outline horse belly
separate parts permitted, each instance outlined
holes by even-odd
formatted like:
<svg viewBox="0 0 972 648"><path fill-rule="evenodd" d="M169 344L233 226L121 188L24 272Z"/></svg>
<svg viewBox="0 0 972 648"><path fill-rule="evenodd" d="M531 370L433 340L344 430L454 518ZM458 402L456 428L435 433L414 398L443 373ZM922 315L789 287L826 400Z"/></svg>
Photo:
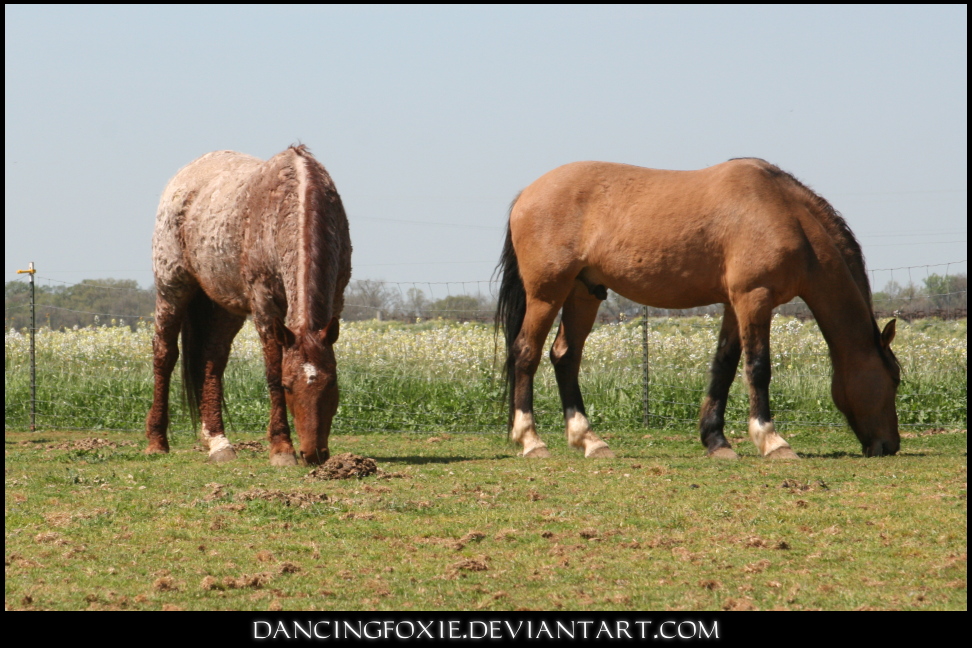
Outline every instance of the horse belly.
<svg viewBox="0 0 972 648"><path fill-rule="evenodd" d="M724 281L722 252L703 233L698 232L692 238L659 236L659 232L649 233L620 228L616 236L600 238L603 243L610 241L610 245L594 245L588 256L590 264L585 272L589 278L633 301L658 308L690 308L725 302L728 298Z"/></svg>
<svg viewBox="0 0 972 648"><path fill-rule="evenodd" d="M642 267L608 268L592 273L592 278L599 275L603 279L598 282L622 296L642 304L658 308L679 309L699 307L715 303L724 303L729 299L722 284L721 275L709 269L668 264L664 263L647 263Z"/></svg>
<svg viewBox="0 0 972 648"><path fill-rule="evenodd" d="M243 251L241 230L236 232L218 219L213 218L205 221L193 234L186 237L186 245L191 246L194 251L191 260L192 269L196 279L202 289L213 301L234 314L246 315L251 312L241 261Z"/></svg>

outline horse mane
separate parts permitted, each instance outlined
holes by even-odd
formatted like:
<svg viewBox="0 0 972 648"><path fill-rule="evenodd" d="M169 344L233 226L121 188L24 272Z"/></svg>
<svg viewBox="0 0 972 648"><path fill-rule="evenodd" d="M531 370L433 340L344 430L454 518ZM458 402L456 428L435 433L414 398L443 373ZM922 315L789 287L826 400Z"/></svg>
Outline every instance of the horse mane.
<svg viewBox="0 0 972 648"><path fill-rule="evenodd" d="M759 158L732 158L736 159L746 159L758 162L767 173L784 179L793 185L809 203L811 213L823 227L840 253L851 274L853 279L873 316L872 293L866 270L866 266L861 246L843 217L829 202L808 187L793 175L768 162Z"/></svg>
<svg viewBox="0 0 972 648"><path fill-rule="evenodd" d="M347 229L346 217L341 199L330 176L325 169L312 155L304 144L289 147L296 159L295 164L303 163L306 174L305 193L301 201L306 212L305 229L301 234L304 256L308 265L305 286L307 303L306 322L307 330L319 330L328 324L332 317L339 316L343 305L343 292L349 278L340 272L342 256L349 256L351 251L342 249L339 233L341 229Z"/></svg>
<svg viewBox="0 0 972 648"><path fill-rule="evenodd" d="M738 159L752 159L759 162L764 169L772 175L781 177L793 185L809 203L811 213L823 227L840 253L866 304L871 317L875 344L883 361L894 376L900 374L900 365L892 351L881 344L881 333L874 314L871 289L867 275L866 266L861 246L843 217L830 203L791 174L770 163L758 158L734 158Z"/></svg>

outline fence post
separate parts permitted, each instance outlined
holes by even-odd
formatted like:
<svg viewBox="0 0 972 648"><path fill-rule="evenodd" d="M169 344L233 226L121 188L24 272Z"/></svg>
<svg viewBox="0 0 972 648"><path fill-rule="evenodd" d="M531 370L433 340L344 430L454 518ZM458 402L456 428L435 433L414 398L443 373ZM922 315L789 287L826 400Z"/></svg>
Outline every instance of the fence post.
<svg viewBox="0 0 972 648"><path fill-rule="evenodd" d="M34 263L30 261L28 270L18 270L17 273L21 274L25 273L29 275L30 295L30 370L31 374L30 383L31 394L30 407L30 423L29 428L32 433L36 430L35 420L36 416L36 374L35 351L35 333L36 329L35 312L35 289L34 276L35 272Z"/></svg>
<svg viewBox="0 0 972 648"><path fill-rule="evenodd" d="M642 357L643 369L642 377L643 417L643 423L646 428L649 427L650 416L649 403L649 387L648 344L648 307L644 306L642 312L642 337L643 353Z"/></svg>

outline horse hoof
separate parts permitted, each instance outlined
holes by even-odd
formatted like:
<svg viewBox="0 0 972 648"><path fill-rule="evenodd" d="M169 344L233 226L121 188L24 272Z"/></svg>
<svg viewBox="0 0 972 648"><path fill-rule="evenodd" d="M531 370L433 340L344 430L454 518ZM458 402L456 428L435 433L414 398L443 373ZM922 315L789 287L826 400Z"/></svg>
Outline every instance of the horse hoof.
<svg viewBox="0 0 972 648"><path fill-rule="evenodd" d="M585 454L585 458L616 458L616 456L612 450L606 445L601 445L594 448Z"/></svg>
<svg viewBox="0 0 972 648"><path fill-rule="evenodd" d="M738 456L731 448L723 446L709 453L708 452L708 457L719 459L735 460L738 459Z"/></svg>
<svg viewBox="0 0 972 648"><path fill-rule="evenodd" d="M790 446L782 446L765 455L765 458L771 460L798 460L799 456L794 452Z"/></svg>
<svg viewBox="0 0 972 648"><path fill-rule="evenodd" d="M145 449L145 454L167 454L170 450L166 447L164 447L151 445Z"/></svg>
<svg viewBox="0 0 972 648"><path fill-rule="evenodd" d="M276 454L272 454L270 458L270 465L275 466L283 467L286 466L294 466L298 465L297 459L294 453L278 453Z"/></svg>
<svg viewBox="0 0 972 648"><path fill-rule="evenodd" d="M210 455L209 460L214 463L220 463L235 460L237 456L234 450L230 447L226 447Z"/></svg>
<svg viewBox="0 0 972 648"><path fill-rule="evenodd" d="M548 449L545 445L535 447L528 452L523 453L523 457L532 459L549 458L551 455Z"/></svg>

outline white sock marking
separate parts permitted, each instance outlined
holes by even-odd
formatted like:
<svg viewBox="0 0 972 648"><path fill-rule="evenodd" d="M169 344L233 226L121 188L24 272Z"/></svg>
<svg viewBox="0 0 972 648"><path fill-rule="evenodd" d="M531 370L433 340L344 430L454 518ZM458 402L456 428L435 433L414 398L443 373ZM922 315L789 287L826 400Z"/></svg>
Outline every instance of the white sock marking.
<svg viewBox="0 0 972 648"><path fill-rule="evenodd" d="M789 444L775 431L775 427L772 421L761 424L758 419L749 419L749 434L751 439L764 457L780 447L789 447Z"/></svg>
<svg viewBox="0 0 972 648"><path fill-rule="evenodd" d="M204 424L201 427L201 440L209 447L209 455L210 457L222 450L228 448L232 449L232 446L224 434L211 434Z"/></svg>
<svg viewBox="0 0 972 648"><path fill-rule="evenodd" d="M511 434L511 439L515 442L521 443L523 447L523 455L527 454L538 447L546 447L537 434L535 428L534 420L532 414L516 410L514 417L514 422Z"/></svg>
<svg viewBox="0 0 972 648"><path fill-rule="evenodd" d="M572 447L585 448L585 438L590 436L591 427L589 421L584 414L573 408L568 408L565 416L568 442Z"/></svg>

